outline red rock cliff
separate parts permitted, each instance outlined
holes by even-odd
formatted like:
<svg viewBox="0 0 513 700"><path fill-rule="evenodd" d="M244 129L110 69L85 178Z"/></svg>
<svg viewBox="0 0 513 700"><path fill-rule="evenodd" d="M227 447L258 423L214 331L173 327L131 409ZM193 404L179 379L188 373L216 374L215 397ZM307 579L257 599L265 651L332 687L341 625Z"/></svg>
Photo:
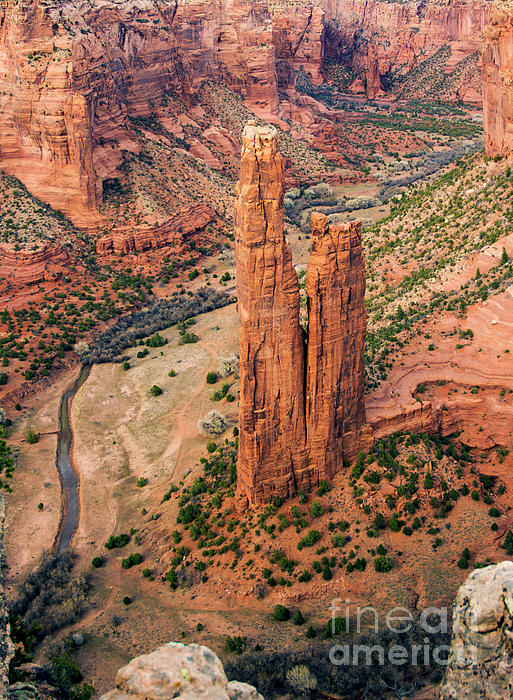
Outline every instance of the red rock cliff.
<svg viewBox="0 0 513 700"><path fill-rule="evenodd" d="M511 153L513 149L513 5L506 3L495 4L489 24L485 30L485 39L483 53L483 92L484 124L486 147L487 154L491 156Z"/></svg>
<svg viewBox="0 0 513 700"><path fill-rule="evenodd" d="M290 250L285 240L283 222L283 161L278 149L275 128L256 127L251 121L244 129L240 177L236 192L235 225L236 266L238 309L241 322L240 339L240 383L238 487L248 498L251 503L268 501L272 495L288 496L296 492L306 466L305 440L304 377L303 342L299 319L299 288Z"/></svg>
<svg viewBox="0 0 513 700"><path fill-rule="evenodd" d="M301 490L309 490L322 479L329 479L357 449L365 418L363 370L366 315L364 306L365 276L361 245L361 228L359 222L328 227L325 215L313 214L313 242L307 277L307 290L309 302L309 324L305 374L305 347L299 322L299 286L283 227L283 163L277 147L277 136L274 128L258 127L251 121L244 130L240 180L237 186L235 222L238 309L241 321L240 340L240 383L238 489L252 503L265 503L274 495L287 497Z"/></svg>
<svg viewBox="0 0 513 700"><path fill-rule="evenodd" d="M451 72L460 63L460 75L455 77L451 97L477 103L481 101L478 64L482 48L483 32L489 17L491 4L488 0L446 0L439 2L421 0L402 2L390 2L386 0L320 0L319 4L324 9L326 29L325 54L327 58L345 62L362 78L368 97L372 98L379 95L381 76L403 75L439 51L444 49L450 55L440 58L439 72ZM473 68L469 63L471 56L475 64Z"/></svg>
<svg viewBox="0 0 513 700"><path fill-rule="evenodd" d="M364 302L365 288L365 271L361 243L361 222L328 225L325 214L312 213L312 246L307 270L306 287L308 298L308 336L306 382L306 410L307 442L310 460L317 481L324 478L329 479L341 468L343 456L353 456L361 427L365 422L364 385L364 343L366 324L366 314Z"/></svg>

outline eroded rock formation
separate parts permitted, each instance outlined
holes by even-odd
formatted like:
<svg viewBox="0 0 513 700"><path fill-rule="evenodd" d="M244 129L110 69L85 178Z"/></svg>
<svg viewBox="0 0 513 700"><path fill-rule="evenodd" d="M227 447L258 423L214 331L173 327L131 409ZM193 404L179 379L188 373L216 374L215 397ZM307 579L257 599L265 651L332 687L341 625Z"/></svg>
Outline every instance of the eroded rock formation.
<svg viewBox="0 0 513 700"><path fill-rule="evenodd" d="M291 252L285 239L283 220L283 160L278 150L276 129L258 126L251 122L244 128L240 178L236 188L235 227L236 265L238 310L241 321L240 340L240 385L238 485L251 502L262 502L274 494L291 495L303 481L306 464L305 441L304 370L303 338L299 321L299 288L297 276L293 266Z"/></svg>
<svg viewBox="0 0 513 700"><path fill-rule="evenodd" d="M365 423L364 384L364 341L366 326L366 313L364 304L365 284L365 272L361 243L361 222L328 224L326 215L312 213L312 244L306 279L306 289L308 297L308 334L306 376L306 412L307 440L310 460L316 479L331 478L342 466L342 456L351 456L358 441L360 428Z"/></svg>
<svg viewBox="0 0 513 700"><path fill-rule="evenodd" d="M513 152L513 89L511 76L513 68L513 9L510 3L502 2L494 6L490 22L484 32L483 65L483 94L484 124L486 147L487 154L491 156L506 154Z"/></svg>
<svg viewBox="0 0 513 700"><path fill-rule="evenodd" d="M33 251L29 250L17 251L7 246L0 246L0 277L8 279L17 285L33 284L37 282L55 280L66 272L69 255L67 249L60 246L45 245Z"/></svg>
<svg viewBox="0 0 513 700"><path fill-rule="evenodd" d="M175 216L154 227L146 225L134 226L128 226L124 229L119 228L97 240L96 248L98 253L125 253L140 252L154 248L158 248L168 245L178 245L186 241L190 236L203 229L213 220L215 213L207 206L201 203L195 206L180 212Z"/></svg>
<svg viewBox="0 0 513 700"><path fill-rule="evenodd" d="M251 121L244 130L240 180L237 186L235 225L238 309L241 321L240 344L241 348L238 479L238 487L251 503L263 503L275 495L287 497L302 489L309 489L322 479L329 478L342 466L344 457L353 455L359 443L361 427L365 424L363 353L366 319L364 303L365 276L361 245L361 228L359 223L328 225L326 217L317 213L312 216L313 242L307 277L309 307L308 340L306 350L299 321L299 286L283 227L283 163L277 147L275 128L258 127Z"/></svg>
<svg viewBox="0 0 513 700"><path fill-rule="evenodd" d="M32 193L68 215L79 225L94 224L102 190L102 180L119 176L118 168L130 143L131 119L150 117L153 103L172 90L187 104L194 102L196 91L208 80L221 81L243 95L249 106L267 114L279 114L279 94L295 102L295 73L300 69L309 74L313 83L321 83L324 57L346 64L358 76L352 85L372 98L379 97L396 74L403 75L436 52L451 46L442 71L459 67L452 98L480 101L480 91L474 87L483 26L487 21L490 3L485 0L450 0L444 3L428 2L391 3L383 0L298 0L293 2L258 0L223 0L219 4L198 0L185 2L141 0L82 0L45 3L41 0L13 0L0 7L0 75L4 90L0 105L0 167L20 178ZM193 142L188 145L215 168L222 167L203 143Z"/></svg>
<svg viewBox="0 0 513 700"><path fill-rule="evenodd" d="M449 661L440 693L441 700L480 700L484 699L505 700L513 696L513 562L505 561L498 564L473 571L459 590L454 607L453 632Z"/></svg>
<svg viewBox="0 0 513 700"><path fill-rule="evenodd" d="M264 700L253 686L235 681L228 682L222 665L218 657L209 648L195 644L185 645L172 642L160 647L148 654L137 657L118 671L114 689L102 696L101 700L162 700L166 698L180 698L184 700L197 700L203 698L210 700Z"/></svg>
<svg viewBox="0 0 513 700"><path fill-rule="evenodd" d="M403 95L406 99L422 95L427 88L430 97L435 97L444 76L456 71L443 88L445 98L480 103L481 99L479 61L482 48L483 31L490 14L490 3L486 0L451 0L441 3L420 0L404 3L375 0L319 0L325 12L325 57L350 67L357 77L354 86L356 92L365 92L370 99L381 95L381 77L390 83L396 76L403 76L413 69L417 69L424 62L433 60L437 70L424 72L418 84L409 83L409 94Z"/></svg>

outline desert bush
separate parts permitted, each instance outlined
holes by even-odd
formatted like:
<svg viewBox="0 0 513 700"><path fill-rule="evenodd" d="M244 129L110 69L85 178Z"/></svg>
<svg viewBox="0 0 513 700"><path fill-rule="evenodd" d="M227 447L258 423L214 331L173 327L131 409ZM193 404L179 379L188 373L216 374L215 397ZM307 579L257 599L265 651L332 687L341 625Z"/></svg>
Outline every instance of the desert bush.
<svg viewBox="0 0 513 700"><path fill-rule="evenodd" d="M232 354L232 355L225 357L221 357L219 360L219 368L218 372L220 376L225 377L229 376L233 374L237 374L239 370L239 366L240 362L238 357Z"/></svg>
<svg viewBox="0 0 513 700"><path fill-rule="evenodd" d="M290 610L283 605L277 604L273 610L273 616L274 620L279 621L285 621L290 619Z"/></svg>
<svg viewBox="0 0 513 700"><path fill-rule="evenodd" d="M35 433L31 430L28 430L25 437L28 444L34 444L38 442L40 438L40 433Z"/></svg>
<svg viewBox="0 0 513 700"><path fill-rule="evenodd" d="M286 678L287 682L298 695L303 695L307 692L311 692L317 688L317 679L306 665L297 665L299 666L294 666L286 672Z"/></svg>
<svg viewBox="0 0 513 700"><path fill-rule="evenodd" d="M209 412L204 418L198 421L198 430L207 436L211 437L218 436L225 432L229 426L227 419L220 413L214 410Z"/></svg>

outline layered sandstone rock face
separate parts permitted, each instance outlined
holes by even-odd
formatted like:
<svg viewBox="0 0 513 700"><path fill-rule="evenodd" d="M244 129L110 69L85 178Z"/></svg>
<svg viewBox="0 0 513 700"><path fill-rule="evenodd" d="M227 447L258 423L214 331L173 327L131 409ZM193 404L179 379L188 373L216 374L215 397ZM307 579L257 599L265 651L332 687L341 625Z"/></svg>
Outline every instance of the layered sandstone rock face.
<svg viewBox="0 0 513 700"><path fill-rule="evenodd" d="M442 2L389 2L382 0L320 0L320 6L325 10L326 36L325 54L327 58L344 62L363 78L355 84L355 91L365 91L369 99L381 95L381 77L387 78L406 73L434 55L438 51L449 48L450 55L444 62L442 71L452 71L459 63L462 73L470 68L464 64L473 56L477 65L482 49L483 31L489 18L491 3L487 0L449 0ZM455 80L454 92L450 97L470 102L481 103L478 65L463 80Z"/></svg>
<svg viewBox="0 0 513 700"><path fill-rule="evenodd" d="M34 284L38 282L54 280L66 273L69 254L65 248L58 246L45 245L34 251L25 250L17 251L10 247L0 245L0 277L6 278L18 285Z"/></svg>
<svg viewBox="0 0 513 700"><path fill-rule="evenodd" d="M352 455L357 444L360 428L365 423L364 384L364 341L366 326L366 314L364 302L365 286L365 273L361 242L361 222L353 222L329 225L325 214L312 213L312 246L307 270L306 287L308 298L308 333L306 383L306 419L309 456L316 480L332 477L342 466L343 457Z"/></svg>
<svg viewBox="0 0 513 700"><path fill-rule="evenodd" d="M127 226L125 230L119 228L97 240L96 248L98 253L114 252L115 254L140 252L154 248L159 248L168 245L179 245L186 242L189 237L203 229L213 220L215 213L207 206L201 203L196 206L180 212L175 216L165 221L161 225L152 227L147 225L133 226Z"/></svg>
<svg viewBox="0 0 513 700"><path fill-rule="evenodd" d="M290 15L283 8L276 8L277 32L266 0L225 0L217 4L199 0L178 3L168 0L156 4L151 0L108 0L63 2L52 5L36 0L14 0L0 7L0 77L4 88L0 103L0 167L21 179L32 194L67 214L79 225L93 224L101 195L101 180L120 175L117 169L127 143L131 117L149 117L153 102L172 89L186 101L193 101L194 91L208 79L220 80L243 95L249 105L276 114L279 108L276 52L284 83L294 85L294 67L301 62L319 81L322 49L322 9L307 4L294 8Z"/></svg>
<svg viewBox="0 0 513 700"><path fill-rule="evenodd" d="M464 698L471 700L485 699L504 700L513 696L513 563L508 560L498 564L474 571L459 589L454 607L453 632L449 661L440 693L441 700L457 700Z"/></svg>
<svg viewBox="0 0 513 700"><path fill-rule="evenodd" d="M90 113L85 97L73 89L71 45L67 39L53 38L51 19L38 2L15 0L0 7L0 77L3 93L0 102L0 167L20 178L31 192L54 207L74 216L75 222L86 223L88 212L96 208L97 192L93 170Z"/></svg>
<svg viewBox="0 0 513 700"><path fill-rule="evenodd" d="M238 309L241 321L240 342L240 389L238 487L252 504L266 502L274 495L286 497L330 477L343 466L344 457L353 455L359 446L360 430L365 422L363 356L366 319L364 303L365 276L361 245L361 228L359 223L328 225L326 217L317 213L312 216L313 242L307 277L309 314L307 350L299 321L299 286L283 227L283 163L277 147L275 128L258 127L251 121L244 130L240 180L237 186L235 222Z"/></svg>
<svg viewBox="0 0 513 700"><path fill-rule="evenodd" d="M164 645L149 654L137 657L117 672L115 689L102 696L101 700L164 700L164 698L180 698L184 700L194 700L203 698L211 700L264 700L253 686L235 681L228 682L219 658L208 648L197 644L185 645L173 642Z"/></svg>
<svg viewBox="0 0 513 700"><path fill-rule="evenodd" d="M306 464L305 443L304 368L303 342L299 319L299 286L290 251L285 239L283 220L283 160L278 150L276 129L258 126L251 122L244 128L240 178L236 189L235 224L236 266L238 309L241 322L240 339L240 384L238 486L253 502L262 502L274 494L291 496L302 482Z"/></svg>
<svg viewBox="0 0 513 700"><path fill-rule="evenodd" d="M494 6L489 25L485 28L483 55L483 93L484 125L487 154L491 156L511 153L513 149L513 7L508 2L502 2Z"/></svg>

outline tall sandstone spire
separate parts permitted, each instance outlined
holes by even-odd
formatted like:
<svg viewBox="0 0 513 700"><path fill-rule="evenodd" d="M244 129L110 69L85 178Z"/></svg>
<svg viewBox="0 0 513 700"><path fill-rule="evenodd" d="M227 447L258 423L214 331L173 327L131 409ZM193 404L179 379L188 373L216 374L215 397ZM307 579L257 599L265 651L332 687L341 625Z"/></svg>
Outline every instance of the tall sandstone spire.
<svg viewBox="0 0 513 700"><path fill-rule="evenodd" d="M304 390L304 357L302 333L299 322L299 286L290 251L284 236L283 217L283 160L278 150L276 129L256 126L254 122L249 122L243 131L240 180L237 184L235 214L236 268L238 308L241 321L240 339L241 371L239 427L238 486L251 503L268 501L273 494L287 496L295 493L306 464Z"/></svg>
<svg viewBox="0 0 513 700"><path fill-rule="evenodd" d="M312 214L313 245L308 267L307 286L309 313L309 331L306 345L299 321L299 286L290 251L284 235L283 216L283 160L278 150L276 130L272 127L259 127L250 121L243 131L240 178L236 190L235 223L238 309L241 321L240 340L240 383L238 490L252 504L268 502L272 496L291 496L299 490L307 490L342 468L344 457L353 455L358 449L361 428L365 421L363 381L363 346L365 331L365 276L361 245L361 227L359 223L328 225L326 217L320 214Z"/></svg>
<svg viewBox="0 0 513 700"><path fill-rule="evenodd" d="M364 387L364 341L366 325L366 313L364 304L365 284L365 272L361 244L361 222L328 224L326 215L313 212L312 217L312 244L306 279L306 289L308 297L308 336L306 372L306 420L309 455L314 480L329 479L342 467L343 458L352 456L357 449L360 429L365 422Z"/></svg>

